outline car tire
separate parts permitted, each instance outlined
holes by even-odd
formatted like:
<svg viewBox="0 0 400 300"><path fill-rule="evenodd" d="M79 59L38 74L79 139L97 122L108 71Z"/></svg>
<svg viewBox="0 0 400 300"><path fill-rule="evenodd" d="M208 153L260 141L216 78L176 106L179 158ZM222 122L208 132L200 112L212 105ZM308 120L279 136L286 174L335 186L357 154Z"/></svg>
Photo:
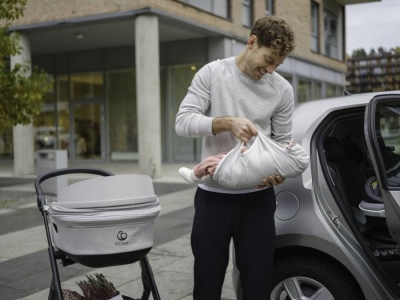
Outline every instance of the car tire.
<svg viewBox="0 0 400 300"><path fill-rule="evenodd" d="M316 298L330 300L366 300L354 278L332 263L319 258L302 255L297 255L278 260L274 265L274 274L272 287L271 300L313 299Z"/></svg>

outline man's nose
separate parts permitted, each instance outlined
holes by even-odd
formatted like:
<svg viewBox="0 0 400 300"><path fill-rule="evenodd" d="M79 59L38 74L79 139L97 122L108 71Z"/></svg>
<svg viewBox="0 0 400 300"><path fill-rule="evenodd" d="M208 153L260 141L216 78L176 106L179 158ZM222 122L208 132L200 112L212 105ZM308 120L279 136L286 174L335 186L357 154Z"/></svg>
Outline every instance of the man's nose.
<svg viewBox="0 0 400 300"><path fill-rule="evenodd" d="M267 73L272 74L274 70L274 68L270 66L266 67L266 69Z"/></svg>

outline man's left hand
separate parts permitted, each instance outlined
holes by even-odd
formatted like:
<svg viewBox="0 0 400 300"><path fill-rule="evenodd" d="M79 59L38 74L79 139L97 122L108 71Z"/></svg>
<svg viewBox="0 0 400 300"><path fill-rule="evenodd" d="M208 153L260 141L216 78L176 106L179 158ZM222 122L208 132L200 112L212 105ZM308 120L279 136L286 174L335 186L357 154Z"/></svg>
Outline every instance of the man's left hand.
<svg viewBox="0 0 400 300"><path fill-rule="evenodd" d="M276 186L284 182L285 178L280 177L282 176L276 175L278 176L272 176L272 175L267 178L263 179L263 184L265 185L257 185L256 188L262 188Z"/></svg>

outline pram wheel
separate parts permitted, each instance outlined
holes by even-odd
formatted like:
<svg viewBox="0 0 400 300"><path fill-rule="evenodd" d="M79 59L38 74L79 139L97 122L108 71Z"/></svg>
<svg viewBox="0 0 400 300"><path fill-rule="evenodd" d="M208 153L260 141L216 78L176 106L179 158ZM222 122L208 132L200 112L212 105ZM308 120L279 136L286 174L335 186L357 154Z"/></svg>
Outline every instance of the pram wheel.
<svg viewBox="0 0 400 300"><path fill-rule="evenodd" d="M98 268L121 265L139 262L142 272L143 293L140 299L135 299L124 295L120 295L126 300L148 300L151 293L154 300L161 300L147 256L153 244L154 220L160 211L159 200L155 194L150 177L138 174L114 176L114 174L100 169L78 168L67 168L52 171L39 175L35 181L38 208L43 217L46 233L51 268L53 273L48 298L50 300L63 300L62 291L57 263L57 260L61 260L63 266L78 263L89 267ZM66 188L59 193L57 200L47 207L47 200L40 185L43 181L58 176L78 173L93 174L108 178L98 178L81 181ZM107 247L114 249L126 249L126 251L117 250L105 251ZM104 239L107 244L101 245ZM107 222L104 226L103 219ZM109 238L104 237L109 233ZM113 194L108 191L113 190Z"/></svg>

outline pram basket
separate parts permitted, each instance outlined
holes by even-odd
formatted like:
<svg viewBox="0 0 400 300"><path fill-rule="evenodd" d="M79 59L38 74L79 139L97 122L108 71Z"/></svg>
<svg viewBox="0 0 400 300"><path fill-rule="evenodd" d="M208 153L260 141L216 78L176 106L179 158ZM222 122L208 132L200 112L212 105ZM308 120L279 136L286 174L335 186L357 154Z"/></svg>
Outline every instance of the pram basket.
<svg viewBox="0 0 400 300"><path fill-rule="evenodd" d="M151 292L154 299L159 300L160 298L147 256L153 245L154 222L160 210L159 200L154 193L151 177L137 174L127 175L116 175L105 170L88 168L65 168L43 173L36 178L35 183L38 207L43 217L48 243L48 250L52 272L52 280L48 299L63 300L62 291L57 264L57 260L61 260L63 266L77 263L90 267L97 268L129 264L139 261L142 271L143 292L140 300L148 300ZM84 173L101 176L92 179L84 180L68 186L59 192L57 200L48 206L47 201L40 184L49 178L76 173ZM125 299L133 299L126 296L121 296Z"/></svg>

